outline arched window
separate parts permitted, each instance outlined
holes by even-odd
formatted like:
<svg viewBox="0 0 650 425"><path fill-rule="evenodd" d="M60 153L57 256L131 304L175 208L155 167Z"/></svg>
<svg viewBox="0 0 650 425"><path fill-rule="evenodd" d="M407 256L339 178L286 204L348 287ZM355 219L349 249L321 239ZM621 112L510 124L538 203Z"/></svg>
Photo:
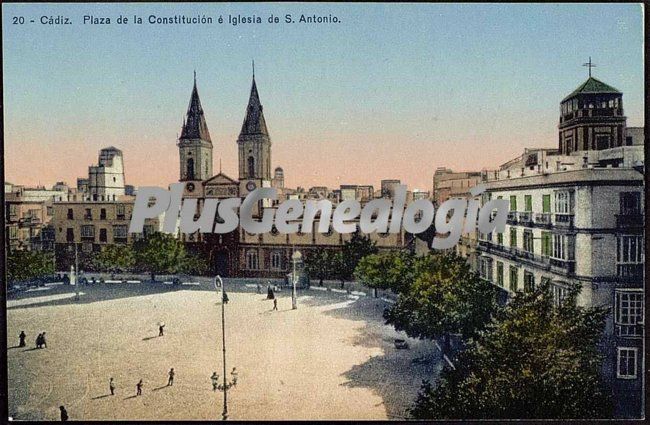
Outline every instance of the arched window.
<svg viewBox="0 0 650 425"><path fill-rule="evenodd" d="M194 179L194 162L193 158L189 158L187 161L187 167L186 174L187 174L186 178L191 180Z"/></svg>
<svg viewBox="0 0 650 425"><path fill-rule="evenodd" d="M258 270L259 266L259 261L258 254L257 250L248 250L246 256L246 265L248 269Z"/></svg>
<svg viewBox="0 0 650 425"><path fill-rule="evenodd" d="M282 268L282 252L280 251L273 251L271 254L271 267L272 269L281 270Z"/></svg>
<svg viewBox="0 0 650 425"><path fill-rule="evenodd" d="M248 159L248 173L249 177L255 177L255 161L254 157L250 156Z"/></svg>

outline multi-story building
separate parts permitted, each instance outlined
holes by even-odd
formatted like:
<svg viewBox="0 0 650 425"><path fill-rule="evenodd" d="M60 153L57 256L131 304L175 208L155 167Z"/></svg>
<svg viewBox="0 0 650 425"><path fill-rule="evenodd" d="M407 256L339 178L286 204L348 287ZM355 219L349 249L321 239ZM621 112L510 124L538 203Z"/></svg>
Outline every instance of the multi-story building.
<svg viewBox="0 0 650 425"><path fill-rule="evenodd" d="M58 270L67 270L75 261L75 255L78 256L80 266L84 269L89 269L89 261L108 244L130 244L143 234L128 234L128 230L134 205L135 197L124 195L114 200L95 201L88 198L87 194L71 195L67 201L57 202L53 204L53 217L51 223L54 229L56 262ZM162 230L163 214L159 218L145 219L143 235Z"/></svg>
<svg viewBox="0 0 650 425"><path fill-rule="evenodd" d="M59 182L51 190L43 187L29 188L11 184L5 184L5 247L8 253L14 250L52 250L54 246L54 237L52 229L49 225L52 217L53 202L67 199L69 195L67 186Z"/></svg>
<svg viewBox="0 0 650 425"><path fill-rule="evenodd" d="M398 179L383 179L380 183L381 192L380 196L385 197L392 198L394 194L395 188L401 184L401 181Z"/></svg>
<svg viewBox="0 0 650 425"><path fill-rule="evenodd" d="M617 417L641 417L643 409L644 368L643 364L644 232L644 197L643 140L642 129L628 129L630 136L620 132L626 130L622 107L622 95L611 91L609 86L584 84L563 102L559 130L559 149L527 149L523 155L501 166L499 170L484 173L483 182L487 186L482 201L498 198L509 200L510 210L504 234L479 234L477 267L480 275L503 290L504 298L517 291L531 291L542 282L549 282L555 301L560 304L571 286L579 287L578 304L584 306L603 306L611 310L601 347L605 357L603 375L614 396ZM570 126L570 115L577 112L575 126Z"/></svg>
<svg viewBox="0 0 650 425"><path fill-rule="evenodd" d="M450 169L443 167L438 167L433 176L432 199L436 205L440 205L450 198L468 198L470 189L481 181L481 173L469 171L461 172L455 172Z"/></svg>

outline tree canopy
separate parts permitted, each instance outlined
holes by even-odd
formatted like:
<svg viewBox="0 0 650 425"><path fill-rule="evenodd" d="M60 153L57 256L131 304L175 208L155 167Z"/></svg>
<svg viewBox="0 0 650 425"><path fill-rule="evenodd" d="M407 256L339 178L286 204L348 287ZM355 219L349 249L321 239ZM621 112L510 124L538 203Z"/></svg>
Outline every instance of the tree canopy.
<svg viewBox="0 0 650 425"><path fill-rule="evenodd" d="M23 250L14 250L8 254L6 266L7 274L7 278L9 282L25 280L50 275L55 271L53 254L48 252Z"/></svg>
<svg viewBox="0 0 650 425"><path fill-rule="evenodd" d="M602 358L597 346L602 334L607 312L603 309L577 307L575 303L576 290L558 307L554 306L547 282L530 294L518 293L510 303L498 312L485 330L469 343L467 350L459 354L455 362L455 369L445 369L436 388L426 381L411 412L416 419L487 418L497 419L516 418L603 418L611 415L611 404L600 378Z"/></svg>

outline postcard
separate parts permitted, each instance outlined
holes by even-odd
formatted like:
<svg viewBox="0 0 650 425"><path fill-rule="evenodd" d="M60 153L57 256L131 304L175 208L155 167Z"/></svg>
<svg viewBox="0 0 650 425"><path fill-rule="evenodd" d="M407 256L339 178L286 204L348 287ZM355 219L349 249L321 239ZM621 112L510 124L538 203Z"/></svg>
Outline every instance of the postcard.
<svg viewBox="0 0 650 425"><path fill-rule="evenodd" d="M216 3L8 3L2 4L4 236L4 343L3 421L422 420L640 420L645 418L645 77L644 8L642 4Z"/></svg>

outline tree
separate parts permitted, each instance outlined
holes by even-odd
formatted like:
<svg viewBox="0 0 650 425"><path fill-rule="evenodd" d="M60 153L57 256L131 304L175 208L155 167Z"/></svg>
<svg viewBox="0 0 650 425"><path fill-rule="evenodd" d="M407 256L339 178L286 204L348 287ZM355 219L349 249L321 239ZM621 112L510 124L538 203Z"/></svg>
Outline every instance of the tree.
<svg viewBox="0 0 650 425"><path fill-rule="evenodd" d="M374 254L378 252L376 245L369 237L357 232L352 234L351 239L345 242L340 253L334 254L332 265L335 269L337 277L341 282L342 289L345 281L353 278L353 274L357 265L362 258L368 255Z"/></svg>
<svg viewBox="0 0 650 425"><path fill-rule="evenodd" d="M390 251L368 255L362 258L355 269L354 275L357 280L366 285L372 288L381 289L389 289L396 293L400 293L408 290L413 281L415 273L414 265L416 261L415 255L408 251L404 250Z"/></svg>
<svg viewBox="0 0 650 425"><path fill-rule="evenodd" d="M25 280L50 275L55 271L53 254L49 252L21 250L13 250L7 257L7 261L6 265L7 271L7 278L9 282Z"/></svg>
<svg viewBox="0 0 650 425"><path fill-rule="evenodd" d="M473 272L465 260L454 253L436 253L416 258L413 262L412 273L404 273L401 266L391 272L395 277L395 290L399 295L396 303L385 311L384 316L388 324L393 324L397 330L403 330L411 337L434 339L440 337L444 338L445 352L449 347L449 334L456 333L471 338L484 328L497 308L497 289ZM400 283L398 273L403 273L404 281Z"/></svg>
<svg viewBox="0 0 650 425"><path fill-rule="evenodd" d="M175 273L182 272L187 260L187 253L183 243L170 234L156 232L148 235L142 239L135 242L134 247L136 254L136 261L139 269L151 272L151 279L155 281L155 274Z"/></svg>
<svg viewBox="0 0 650 425"><path fill-rule="evenodd" d="M600 308L577 308L575 301L578 290L574 289L558 308L554 306L547 282L530 294L517 294L512 301L497 314L485 331L478 335L457 358L455 368L443 371L439 384L435 389L428 382L424 383L411 414L417 419L450 418L474 419L479 418L504 419L508 418L537 419L602 418L611 416L611 403L600 377L602 357L597 347L603 332L607 310Z"/></svg>
<svg viewBox="0 0 650 425"><path fill-rule="evenodd" d="M207 260L203 257L196 254L192 254L188 253L185 257L180 266L179 271L190 274L195 275L205 275L209 268Z"/></svg>
<svg viewBox="0 0 650 425"><path fill-rule="evenodd" d="M305 258L305 268L310 277L318 278L319 282L319 286L323 286L323 280L331 276L332 264L332 258L334 254L330 251L325 249L318 249L308 253Z"/></svg>
<svg viewBox="0 0 650 425"><path fill-rule="evenodd" d="M106 245L93 259L92 266L97 270L110 272L112 276L116 273L128 271L132 269L136 262L135 254L130 245L114 244L116 245Z"/></svg>

